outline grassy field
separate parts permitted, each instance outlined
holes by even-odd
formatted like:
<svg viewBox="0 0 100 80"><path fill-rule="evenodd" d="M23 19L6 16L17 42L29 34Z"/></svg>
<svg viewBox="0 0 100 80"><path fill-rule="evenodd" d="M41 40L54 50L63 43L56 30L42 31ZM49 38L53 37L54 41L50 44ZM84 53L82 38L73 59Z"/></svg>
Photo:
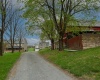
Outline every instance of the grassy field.
<svg viewBox="0 0 100 80"><path fill-rule="evenodd" d="M18 58L19 58L20 54L19 52L14 52L16 53L7 53L3 55L5 56L0 57L0 80L5 80L10 70Z"/></svg>
<svg viewBox="0 0 100 80"><path fill-rule="evenodd" d="M45 58L51 62L52 62L57 65L63 69L68 71L76 76L76 77L81 78L83 79L81 80L100 80L100 47L96 47L98 48L93 48L81 51L71 52L66 51L62 51L60 52L56 50L52 51L48 49L42 50L41 49L40 54L44 56Z"/></svg>
<svg viewBox="0 0 100 80"><path fill-rule="evenodd" d="M34 51L34 48L28 48L28 51Z"/></svg>

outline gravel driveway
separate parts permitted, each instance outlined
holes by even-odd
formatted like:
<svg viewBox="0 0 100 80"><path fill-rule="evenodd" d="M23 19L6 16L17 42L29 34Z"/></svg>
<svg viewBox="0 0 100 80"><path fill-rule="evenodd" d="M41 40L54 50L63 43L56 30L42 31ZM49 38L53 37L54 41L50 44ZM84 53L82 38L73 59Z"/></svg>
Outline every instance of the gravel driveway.
<svg viewBox="0 0 100 80"><path fill-rule="evenodd" d="M23 55L21 57L20 61L17 63L16 70L12 70L13 72L12 71L9 77L9 80L76 80L72 78L73 77L68 76L57 68L48 62L46 61L37 54L37 52L25 52L27 53L23 53Z"/></svg>

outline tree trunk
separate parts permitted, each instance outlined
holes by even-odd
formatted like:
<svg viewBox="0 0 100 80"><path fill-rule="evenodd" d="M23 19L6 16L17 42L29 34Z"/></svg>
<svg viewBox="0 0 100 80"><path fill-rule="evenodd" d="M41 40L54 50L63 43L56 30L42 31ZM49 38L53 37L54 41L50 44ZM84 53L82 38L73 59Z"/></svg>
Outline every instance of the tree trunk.
<svg viewBox="0 0 100 80"><path fill-rule="evenodd" d="M0 34L1 38L0 47L0 56L3 56L3 32L1 30L1 36Z"/></svg>
<svg viewBox="0 0 100 80"><path fill-rule="evenodd" d="M12 53L14 53L14 46L12 46Z"/></svg>
<svg viewBox="0 0 100 80"><path fill-rule="evenodd" d="M60 36L59 41L59 51L62 51L63 49L63 35L61 34L62 35L58 35Z"/></svg>
<svg viewBox="0 0 100 80"><path fill-rule="evenodd" d="M14 53L14 49L12 49L12 53Z"/></svg>
<svg viewBox="0 0 100 80"><path fill-rule="evenodd" d="M19 46L19 52L21 52L21 46Z"/></svg>
<svg viewBox="0 0 100 80"><path fill-rule="evenodd" d="M20 38L19 45L19 52L21 52L21 40Z"/></svg>
<svg viewBox="0 0 100 80"><path fill-rule="evenodd" d="M51 50L54 50L54 39L51 39Z"/></svg>

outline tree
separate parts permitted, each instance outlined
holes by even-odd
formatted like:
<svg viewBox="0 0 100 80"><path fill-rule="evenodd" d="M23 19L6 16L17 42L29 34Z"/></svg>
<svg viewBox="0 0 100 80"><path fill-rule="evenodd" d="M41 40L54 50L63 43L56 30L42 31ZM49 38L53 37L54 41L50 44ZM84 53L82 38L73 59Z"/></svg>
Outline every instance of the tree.
<svg viewBox="0 0 100 80"><path fill-rule="evenodd" d="M0 41L0 56L4 55L3 54L3 45L4 41L3 43L3 37L6 30L8 26L8 21L11 19L7 18L9 13L9 8L10 4L9 0L0 0L0 26L1 30Z"/></svg>
<svg viewBox="0 0 100 80"><path fill-rule="evenodd" d="M30 22L28 22L28 26L29 24L30 26L27 27L27 30L29 34L34 34L38 32L38 29L40 33L39 33L42 39L45 38L50 40L51 42L51 50L54 50L54 40L55 40L57 36L56 31L54 27L54 25L52 21L52 20L45 19L42 15L43 21L44 22L39 23L40 21L38 23L38 20L36 25L33 25L34 22L32 21L31 25Z"/></svg>
<svg viewBox="0 0 100 80"><path fill-rule="evenodd" d="M41 27L42 32L41 35L42 38L46 38L50 40L51 42L51 50L54 50L54 41L57 37L56 31L54 27L54 25L52 21L53 20L45 20Z"/></svg>
<svg viewBox="0 0 100 80"><path fill-rule="evenodd" d="M26 35L25 27L23 27L23 23L21 26L20 24L17 32L18 33L17 36L19 43L19 53L21 51L22 45L22 38L23 40Z"/></svg>
<svg viewBox="0 0 100 80"><path fill-rule="evenodd" d="M52 20L55 26L55 28L57 31L59 39L59 49L60 51L63 50L63 37L66 31L66 28L70 25L68 25L70 22L70 20L73 24L72 20L73 22L73 19L77 21L77 19L83 19L84 17L88 20L95 18L92 16L95 16L95 12L99 7L100 1L96 0L33 0L35 1L31 0L27 0L29 1L25 2L27 8L26 15L28 15L27 19L29 19L29 21L32 17L32 20L36 20L39 19L39 18L41 14L47 12L45 13L49 12L49 16ZM80 18L76 16L80 14L81 16ZM37 17L34 17L35 16Z"/></svg>
<svg viewBox="0 0 100 80"><path fill-rule="evenodd" d="M18 33L19 27L22 27L20 25L22 21L21 22L20 13L19 9L15 8L17 9L14 8L14 10L11 5L11 9L9 15L10 20L8 24L8 27L5 33L7 36L9 41L8 41L11 47L12 51L12 54L14 52L14 48L16 40L18 43L17 39L18 41Z"/></svg>
<svg viewBox="0 0 100 80"><path fill-rule="evenodd" d="M51 3L49 0L45 0L45 3L48 8L49 12L50 12L55 25L55 29L56 28L59 35L59 50L63 50L63 36L66 31L66 29L68 25L68 24L71 20L72 19L74 18L75 19L76 14L80 14L79 13L82 15L90 15L91 12L96 11L96 10L98 7L98 5L96 4L100 3L99 1L95 0L51 0ZM59 17L59 20L56 18ZM85 14L86 13L88 14Z"/></svg>
<svg viewBox="0 0 100 80"><path fill-rule="evenodd" d="M39 5L39 7L38 5L38 1L36 4L32 5L31 4L32 8L28 7L30 6L30 3L25 4L27 5L27 9L24 14L23 16L25 16L23 17L28 19L27 25L27 29L30 34L31 34L35 33L39 30L43 31L39 34L41 35L42 33L42 37L45 36L46 36L47 39L50 39L51 43L51 49L54 50L54 42L56 35L55 36L56 32L54 25L54 23L53 23L51 18L50 20L50 14L47 12L49 11L47 11ZM40 8L37 9L37 6ZM34 7L34 10L31 9ZM36 8L37 10L36 12Z"/></svg>

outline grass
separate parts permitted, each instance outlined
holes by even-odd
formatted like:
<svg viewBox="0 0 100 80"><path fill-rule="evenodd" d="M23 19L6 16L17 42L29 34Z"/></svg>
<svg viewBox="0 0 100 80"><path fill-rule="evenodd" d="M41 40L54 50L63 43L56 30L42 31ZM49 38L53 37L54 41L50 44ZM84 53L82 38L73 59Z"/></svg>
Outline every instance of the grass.
<svg viewBox="0 0 100 80"><path fill-rule="evenodd" d="M100 80L100 47L96 47L98 48L85 49L87 50L73 52L63 51L60 52L56 50L52 51L49 49L41 50L40 53L42 55L48 60L52 62L57 65L63 69L68 71L73 74L79 78L82 78L84 80Z"/></svg>
<svg viewBox="0 0 100 80"><path fill-rule="evenodd" d="M34 51L34 48L28 48L28 51Z"/></svg>
<svg viewBox="0 0 100 80"><path fill-rule="evenodd" d="M5 80L10 70L13 66L15 62L16 62L20 55L20 53L18 52L14 52L16 53L7 53L3 55L5 56L0 56L0 80Z"/></svg>

